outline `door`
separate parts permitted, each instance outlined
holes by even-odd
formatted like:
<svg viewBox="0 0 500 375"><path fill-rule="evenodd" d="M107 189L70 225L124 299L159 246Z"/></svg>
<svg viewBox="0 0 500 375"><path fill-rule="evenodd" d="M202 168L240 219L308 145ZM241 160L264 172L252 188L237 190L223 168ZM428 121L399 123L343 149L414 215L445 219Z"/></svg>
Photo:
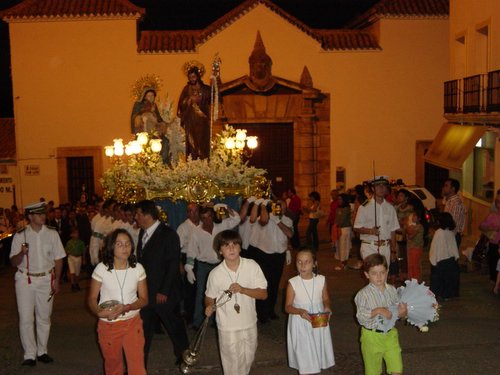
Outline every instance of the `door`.
<svg viewBox="0 0 500 375"><path fill-rule="evenodd" d="M281 198L283 192L289 188L294 186L293 178L294 174L293 162L294 158L293 151L293 123L267 123L263 124L237 124L231 125L235 128L247 129L247 136L258 136L258 146L248 159L249 165L268 170L266 178L272 182L272 189L274 194Z"/></svg>
<svg viewBox="0 0 500 375"><path fill-rule="evenodd" d="M82 191L86 192L88 197L95 192L94 185L94 178L93 157L67 157L67 180L68 196L69 202L77 202L80 198Z"/></svg>

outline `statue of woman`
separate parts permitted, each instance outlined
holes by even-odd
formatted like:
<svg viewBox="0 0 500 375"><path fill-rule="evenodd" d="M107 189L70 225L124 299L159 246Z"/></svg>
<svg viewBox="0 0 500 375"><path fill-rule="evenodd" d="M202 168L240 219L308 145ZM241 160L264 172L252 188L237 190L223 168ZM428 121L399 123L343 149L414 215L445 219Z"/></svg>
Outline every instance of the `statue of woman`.
<svg viewBox="0 0 500 375"><path fill-rule="evenodd" d="M186 156L191 155L192 159L201 159L208 158L210 153L210 107L211 93L210 86L204 84L201 78L204 69L192 64L187 71L188 83L184 88L180 96L178 106L178 115L181 119L181 126L184 128L186 136Z"/></svg>
<svg viewBox="0 0 500 375"><path fill-rule="evenodd" d="M132 133L145 132L150 132L156 130L159 124L164 123L157 106L155 102L156 96L156 91L152 88L145 88L140 101L135 102L132 110L131 121L131 127Z"/></svg>
<svg viewBox="0 0 500 375"><path fill-rule="evenodd" d="M144 89L140 101L135 102L132 110L131 121L131 127L132 133L145 132L156 134L162 141L162 146L161 153L162 159L165 164L170 164L170 156L169 141L165 134L166 132L167 125L161 116L158 107L155 102L156 96L156 92L154 88L149 87Z"/></svg>

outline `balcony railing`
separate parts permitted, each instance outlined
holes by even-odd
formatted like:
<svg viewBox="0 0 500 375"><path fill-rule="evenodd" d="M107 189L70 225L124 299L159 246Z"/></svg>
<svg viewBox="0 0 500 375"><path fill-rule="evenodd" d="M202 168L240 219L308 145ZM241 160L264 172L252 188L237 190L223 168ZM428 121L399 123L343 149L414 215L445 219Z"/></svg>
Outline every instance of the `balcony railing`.
<svg viewBox="0 0 500 375"><path fill-rule="evenodd" d="M481 74L450 81L444 82L444 113L483 113L500 112L500 69L486 74Z"/></svg>
<svg viewBox="0 0 500 375"><path fill-rule="evenodd" d="M489 72L488 75L487 99L487 103L486 110L488 112L500 112L500 70L496 70L498 71Z"/></svg>

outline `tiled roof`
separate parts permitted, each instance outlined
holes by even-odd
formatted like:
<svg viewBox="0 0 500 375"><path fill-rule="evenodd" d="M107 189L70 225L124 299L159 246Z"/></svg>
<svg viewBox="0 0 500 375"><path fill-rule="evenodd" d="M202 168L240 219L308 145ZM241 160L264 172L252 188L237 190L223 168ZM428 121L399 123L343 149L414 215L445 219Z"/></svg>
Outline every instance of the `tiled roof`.
<svg viewBox="0 0 500 375"><path fill-rule="evenodd" d="M364 49L362 50L371 49L380 49L380 47L377 40L373 34L369 32L361 30L351 30L345 29L343 30L315 30L315 33L321 41L321 45L324 50L355 50Z"/></svg>
<svg viewBox="0 0 500 375"><path fill-rule="evenodd" d="M449 10L449 0L383 0L375 6L376 12L381 15L398 16L448 16Z"/></svg>
<svg viewBox="0 0 500 375"><path fill-rule="evenodd" d="M164 52L187 51L194 51L197 45L201 44L236 21L257 6L261 4L265 6L314 39L321 43L322 49L329 50L378 49L379 46L374 36L366 32L362 32L358 30L320 30L311 28L293 16L286 12L269 0L247 0L227 13L204 29L200 30L152 31L142 31L138 48L139 52Z"/></svg>
<svg viewBox="0 0 500 375"><path fill-rule="evenodd" d="M180 31L142 31L140 40L139 41L138 50L141 52L163 52L167 51L171 52L186 51L194 51L199 41L200 31L192 30L184 30Z"/></svg>
<svg viewBox="0 0 500 375"><path fill-rule="evenodd" d="M382 18L404 18L408 17L443 18L447 18L449 14L449 0L381 0L366 12L352 22L347 26L351 27L362 28L367 26L376 20Z"/></svg>
<svg viewBox="0 0 500 375"><path fill-rule="evenodd" d="M144 14L144 9L136 6L127 0L26 0L7 10L0 12L0 17L6 21L18 19L35 19L40 18L75 17L102 16L133 16L138 17Z"/></svg>
<svg viewBox="0 0 500 375"><path fill-rule="evenodd" d="M184 31L143 31L139 42L138 49L139 52L153 53L160 52L191 52L196 50L197 45L203 43L203 37L205 31L188 30ZM324 50L355 50L380 49L378 42L373 34L362 30L321 30L311 29L311 37L319 42Z"/></svg>
<svg viewBox="0 0 500 375"><path fill-rule="evenodd" d="M0 118L0 159L7 159L11 160L15 159L16 153L15 127L14 118Z"/></svg>
<svg viewBox="0 0 500 375"><path fill-rule="evenodd" d="M261 4L265 6L307 34L312 36L314 33L312 29L297 18L286 12L281 8L269 0L247 0L214 22L205 29L202 36L203 40L209 39L213 35L224 29L246 14L247 13Z"/></svg>

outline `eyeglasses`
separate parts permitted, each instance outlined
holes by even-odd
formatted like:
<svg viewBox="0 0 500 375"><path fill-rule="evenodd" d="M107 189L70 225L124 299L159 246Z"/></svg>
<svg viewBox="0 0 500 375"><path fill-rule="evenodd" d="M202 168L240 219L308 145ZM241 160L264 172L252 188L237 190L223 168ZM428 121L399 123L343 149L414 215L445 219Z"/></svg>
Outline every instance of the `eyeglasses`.
<svg viewBox="0 0 500 375"><path fill-rule="evenodd" d="M133 244L129 241L124 242L116 241L115 244L116 247L131 247L132 245Z"/></svg>

